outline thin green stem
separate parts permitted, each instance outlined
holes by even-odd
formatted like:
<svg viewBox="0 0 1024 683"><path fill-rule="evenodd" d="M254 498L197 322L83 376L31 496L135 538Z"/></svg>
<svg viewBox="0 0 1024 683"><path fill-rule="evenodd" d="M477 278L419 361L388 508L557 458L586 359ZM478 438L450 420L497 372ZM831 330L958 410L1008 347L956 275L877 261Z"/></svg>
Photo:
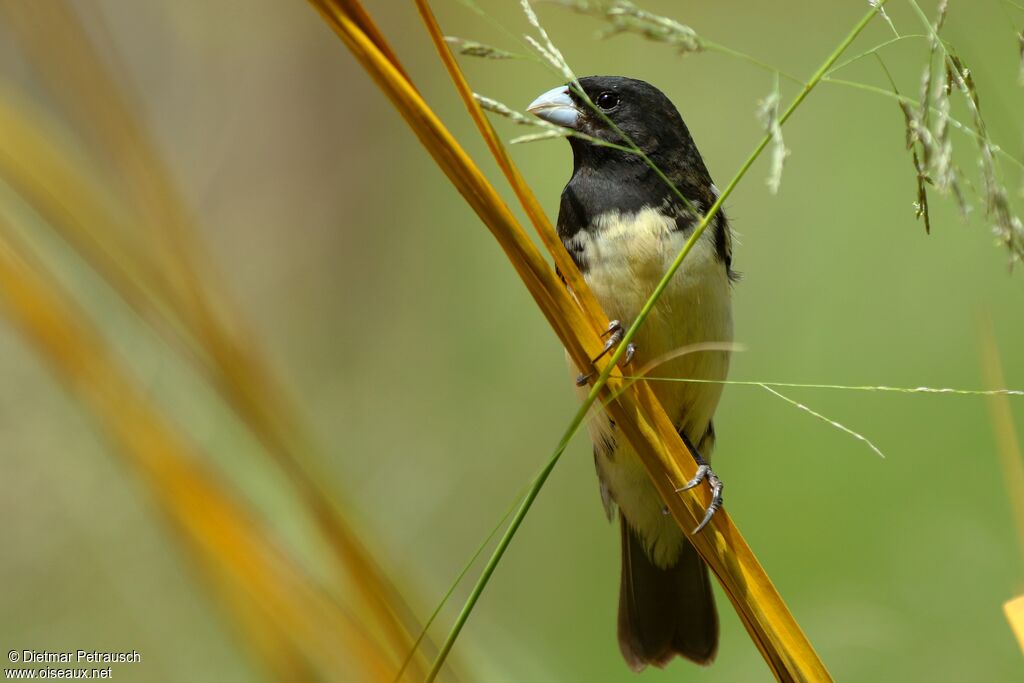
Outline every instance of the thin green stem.
<svg viewBox="0 0 1024 683"><path fill-rule="evenodd" d="M590 407L603 386L603 382L595 384L585 401L577 411L569 427L562 436L557 447L547 462L531 483L528 491L487 563L454 623L426 678L426 683L433 683L440 671L457 638L508 547L525 518L534 501L569 443L582 424ZM605 382L609 373L602 375Z"/></svg>
<svg viewBox="0 0 1024 683"><path fill-rule="evenodd" d="M834 66L826 75L834 73L859 60L876 53L882 49L895 43L908 39L912 39L929 38L924 34L907 34L885 41L874 47Z"/></svg>
<svg viewBox="0 0 1024 683"><path fill-rule="evenodd" d="M784 78L801 86L805 83L803 79L791 74L746 53L712 41L702 39L701 43L705 49L723 54L741 60L768 71L777 73Z"/></svg>
<svg viewBox="0 0 1024 683"><path fill-rule="evenodd" d="M532 61L544 64L542 59L536 57L527 43L522 37L514 33L471 0L458 0L463 6L481 17L511 40L517 43L523 48L525 53L533 57Z"/></svg>
<svg viewBox="0 0 1024 683"><path fill-rule="evenodd" d="M715 384L733 386L746 386L812 389L826 389L869 392L913 394L939 394L969 396L991 396L995 395L1024 396L1024 390L1008 388L985 390L928 387L899 387L884 385L850 385L739 380L718 380L691 378L664 377L645 375L626 376L622 379L637 381L641 380L648 381L686 383Z"/></svg>
<svg viewBox="0 0 1024 683"><path fill-rule="evenodd" d="M548 462L533 481L527 494L489 560L454 624L426 679L426 683L433 683L474 607L548 477L603 389L613 370L617 366L629 344L654 307L669 283L710 223L771 140L771 135L766 135L746 160L703 217L625 334L573 418ZM828 70L871 21L878 11L873 7L854 27L806 83L778 120L782 126L822 79ZM880 5L884 5L887 0L881 0Z"/></svg>
<svg viewBox="0 0 1024 683"><path fill-rule="evenodd" d="M898 95L900 94L895 80L891 72L888 68L881 56L876 54L875 57L891 86L893 92Z"/></svg>
<svg viewBox="0 0 1024 683"><path fill-rule="evenodd" d="M398 683L404 674L437 617L457 587L498 531L514 510L517 502L525 495L525 489L518 493L512 504L506 509L504 513L462 568L436 606L430 616L423 625L420 633L416 639L394 679L394 683Z"/></svg>

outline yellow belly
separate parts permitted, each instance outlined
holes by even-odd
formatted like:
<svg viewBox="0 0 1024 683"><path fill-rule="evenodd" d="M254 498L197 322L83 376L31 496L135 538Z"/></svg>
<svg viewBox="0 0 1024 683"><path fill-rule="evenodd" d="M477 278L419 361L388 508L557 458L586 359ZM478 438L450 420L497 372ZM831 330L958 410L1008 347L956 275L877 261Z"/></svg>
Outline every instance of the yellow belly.
<svg viewBox="0 0 1024 683"><path fill-rule="evenodd" d="M729 354L726 350L700 350L701 345L732 342L731 295L725 267L718 259L710 236L700 238L635 337L637 355L623 373L636 373L651 363L670 358L645 372L650 377L714 380L724 380L728 372ZM601 229L577 237L588 267L585 277L608 316L629 327L687 239L681 232L672 230L673 224L654 210L645 210L626 220L608 219ZM607 505L613 502L644 541L650 556L662 567L672 564L685 540L672 518L663 514L663 504L633 449L617 434L606 416L599 413L587 425L596 448L596 463ZM673 423L709 458L713 440L702 443L723 390L720 384L648 381ZM615 443L614 451L604 454L601 444Z"/></svg>

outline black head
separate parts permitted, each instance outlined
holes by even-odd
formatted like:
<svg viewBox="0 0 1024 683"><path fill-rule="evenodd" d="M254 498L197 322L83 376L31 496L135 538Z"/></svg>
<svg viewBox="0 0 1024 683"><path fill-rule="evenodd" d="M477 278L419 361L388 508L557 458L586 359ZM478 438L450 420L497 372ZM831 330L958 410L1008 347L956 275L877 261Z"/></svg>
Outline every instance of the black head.
<svg viewBox="0 0 1024 683"><path fill-rule="evenodd" d="M578 84L553 89L534 101L527 110L541 118L606 142L628 146L626 137L666 171L680 170L684 167L697 167L703 170L704 164L678 111L665 94L650 84L640 80L616 76L591 76L580 79ZM601 146L580 137L569 137L578 162L638 162L638 155Z"/></svg>
<svg viewBox="0 0 1024 683"><path fill-rule="evenodd" d="M580 133L568 138L574 153L573 174L562 194L557 231L582 269L581 255L572 251L574 235L593 227L597 218L610 212L628 213L652 206L675 216L678 228L687 230L718 197L710 175L677 109L660 90L642 80L612 76L593 76L580 79L577 83L552 89L536 99L526 110L542 119ZM729 233L724 214L719 211L712 229L716 248L728 272L731 259ZM648 159L669 179L671 186L651 168ZM614 148L586 138L591 138L621 146ZM630 149L629 141L639 149L643 156Z"/></svg>

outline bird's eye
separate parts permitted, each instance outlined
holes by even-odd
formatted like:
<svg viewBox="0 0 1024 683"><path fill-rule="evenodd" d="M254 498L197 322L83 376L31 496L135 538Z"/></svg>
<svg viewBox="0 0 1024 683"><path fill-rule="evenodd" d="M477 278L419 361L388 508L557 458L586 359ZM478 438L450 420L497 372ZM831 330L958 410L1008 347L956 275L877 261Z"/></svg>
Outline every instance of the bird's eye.
<svg viewBox="0 0 1024 683"><path fill-rule="evenodd" d="M606 111L613 109L619 102L619 98L617 94L610 92L604 92L597 97L595 102L600 108Z"/></svg>

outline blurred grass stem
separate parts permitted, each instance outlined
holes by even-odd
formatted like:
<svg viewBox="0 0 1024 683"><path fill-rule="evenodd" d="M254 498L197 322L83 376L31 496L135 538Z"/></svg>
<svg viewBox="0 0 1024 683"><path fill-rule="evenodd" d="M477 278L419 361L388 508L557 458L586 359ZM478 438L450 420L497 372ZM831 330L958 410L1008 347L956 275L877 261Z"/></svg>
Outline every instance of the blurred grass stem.
<svg viewBox="0 0 1024 683"><path fill-rule="evenodd" d="M1004 395L993 394L988 397L989 407L997 449L1003 472L1003 481L1006 487L1016 531L1021 563L1020 567L1024 570L1024 462L1008 398ZM980 356L984 380L991 387L1002 387L1005 381L1000 354L995 339L991 318L986 314L979 317L978 325L979 329Z"/></svg>

